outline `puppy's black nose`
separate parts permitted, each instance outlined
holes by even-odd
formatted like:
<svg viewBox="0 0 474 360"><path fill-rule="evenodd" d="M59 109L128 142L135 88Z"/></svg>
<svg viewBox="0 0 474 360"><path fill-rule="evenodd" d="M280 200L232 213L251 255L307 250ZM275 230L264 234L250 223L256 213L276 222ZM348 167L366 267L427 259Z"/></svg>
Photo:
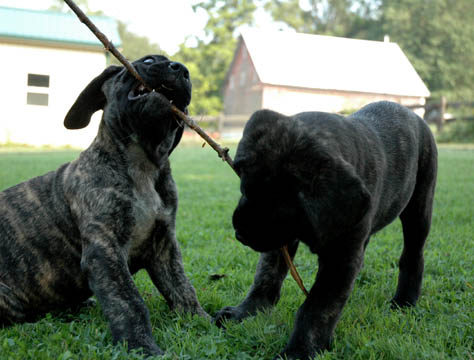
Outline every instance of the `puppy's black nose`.
<svg viewBox="0 0 474 360"><path fill-rule="evenodd" d="M182 64L178 62L171 62L168 66L171 71L174 72L181 72L183 77L186 79L189 79L189 72L187 68Z"/></svg>
<svg viewBox="0 0 474 360"><path fill-rule="evenodd" d="M179 71L184 67L181 63L177 62L172 62L168 65L169 67L172 71Z"/></svg>

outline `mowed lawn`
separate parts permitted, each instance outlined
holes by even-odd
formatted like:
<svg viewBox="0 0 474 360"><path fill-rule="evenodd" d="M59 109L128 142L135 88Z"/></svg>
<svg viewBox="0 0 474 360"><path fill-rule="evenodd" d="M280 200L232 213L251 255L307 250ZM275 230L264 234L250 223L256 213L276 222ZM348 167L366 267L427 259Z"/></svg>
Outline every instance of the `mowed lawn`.
<svg viewBox="0 0 474 360"><path fill-rule="evenodd" d="M474 150L458 150L440 147L438 183L432 228L425 252L425 274L422 295L416 308L404 311L390 311L389 301L395 290L398 273L397 262L402 249L402 234L399 220L373 237L366 251L365 264L336 329L332 351L321 354L320 359L474 359ZM239 304L253 280L258 254L238 243L233 236L231 216L239 196L238 179L231 169L208 147L181 144L171 157L173 172L179 190L179 205L177 232L183 255L186 272L196 289L203 307L213 316L223 306ZM160 347L166 351L165 359L270 359L283 348L289 337L295 313L305 297L290 276L285 281L280 302L274 309L240 323L229 323L225 332L203 319L170 311L144 271L135 276L136 283L149 308L155 338ZM18 325L0 330L0 359L141 359L139 354L127 354L124 345L112 346L110 332L98 305L73 314L61 313L50 314L36 323ZM0 190L53 169L62 163L77 158L78 151L55 151L51 152L0 152ZM317 270L317 258L301 245L295 263L307 288L311 287Z"/></svg>

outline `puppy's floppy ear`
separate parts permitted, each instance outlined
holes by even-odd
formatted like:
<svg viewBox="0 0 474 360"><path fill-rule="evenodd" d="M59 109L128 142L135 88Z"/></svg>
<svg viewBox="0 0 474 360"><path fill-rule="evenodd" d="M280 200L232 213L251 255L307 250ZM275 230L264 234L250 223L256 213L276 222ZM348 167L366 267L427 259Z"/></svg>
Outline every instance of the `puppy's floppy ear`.
<svg viewBox="0 0 474 360"><path fill-rule="evenodd" d="M70 109L65 118L64 125L67 129L80 129L86 127L89 123L92 115L97 111L104 108L106 101L106 97L102 90L102 86L104 82L119 72L123 68L120 66L109 66L98 76L92 80L80 94Z"/></svg>
<svg viewBox="0 0 474 360"><path fill-rule="evenodd" d="M312 172L310 163L305 158L306 167L295 171L293 175L297 177L297 182L301 184L303 189L299 194L299 201L311 224L316 234L322 238L342 235L352 230L364 217L370 209L371 203L371 196L351 164L340 158L329 158L315 162Z"/></svg>

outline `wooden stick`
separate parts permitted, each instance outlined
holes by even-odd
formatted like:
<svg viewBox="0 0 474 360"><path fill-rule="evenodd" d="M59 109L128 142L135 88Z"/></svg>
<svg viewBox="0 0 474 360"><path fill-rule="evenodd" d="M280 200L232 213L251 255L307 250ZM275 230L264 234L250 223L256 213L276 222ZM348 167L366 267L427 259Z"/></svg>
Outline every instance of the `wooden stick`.
<svg viewBox="0 0 474 360"><path fill-rule="evenodd" d="M82 10L71 0L64 0L64 1L78 17L81 22L85 24L102 43L105 49L114 55L127 69L131 74L149 90L153 90L136 71L133 66L117 49L108 39L92 22ZM239 175L236 171L234 167L233 161L229 154L229 149L221 146L210 137L206 133L193 119L185 114L175 106L171 105L173 113L197 133L216 151L224 162L225 160L238 176ZM309 295L289 255L287 245L280 249L292 276L306 296Z"/></svg>
<svg viewBox="0 0 474 360"><path fill-rule="evenodd" d="M287 265L293 278L296 282L305 295L307 296L309 295L297 270L293 263L288 251L288 246L286 245L280 249Z"/></svg>
<svg viewBox="0 0 474 360"><path fill-rule="evenodd" d="M145 86L150 90L154 90L147 85L142 77L138 73L134 68L130 62L126 59L108 39L95 25L79 7L73 1L69 0L63 0L71 9L77 16L81 22L85 24L91 31L103 44L105 49L114 55L127 69L131 74Z"/></svg>
<svg viewBox="0 0 474 360"><path fill-rule="evenodd" d="M192 118L183 113L183 112L173 105L172 106L172 111L192 129L197 133L217 152L219 156L223 161L227 162L237 175L239 175L235 169L233 161L229 154L229 148L225 147L223 148L208 135Z"/></svg>
<svg viewBox="0 0 474 360"><path fill-rule="evenodd" d="M107 51L113 54L127 69L133 76L149 90L154 90L149 86L148 86L142 77L138 73L133 66L117 49L99 29L92 22L82 10L71 0L64 0L65 2L77 16L81 22L85 24L102 43ZM228 153L230 149L222 147L206 134L203 129L198 126L196 122L181 111L176 106L172 105L172 111L192 129L200 135L218 154L222 159L228 163L235 172L232 160Z"/></svg>

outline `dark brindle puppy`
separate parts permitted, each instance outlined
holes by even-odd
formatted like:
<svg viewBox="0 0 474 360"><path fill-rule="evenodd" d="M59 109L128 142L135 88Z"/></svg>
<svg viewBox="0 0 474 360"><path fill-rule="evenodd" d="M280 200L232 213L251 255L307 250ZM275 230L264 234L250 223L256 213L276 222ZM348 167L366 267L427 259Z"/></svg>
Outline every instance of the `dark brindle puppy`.
<svg viewBox="0 0 474 360"><path fill-rule="evenodd" d="M399 264L400 268L398 287L393 302L394 306L407 306L415 304L420 294L423 269L423 249L430 227L437 170L437 151L431 132L423 120L407 109L394 103L378 102L367 106L347 118L332 114L317 112L302 113L289 117L270 111L257 111L249 121L237 150L235 166L241 177L241 198L232 218L237 240L262 253L253 285L244 301L236 307L223 308L215 318L219 325L227 318L240 320L277 303L282 283L288 269L278 249L287 244L291 256L295 255L299 240L308 245L312 252L318 254L319 266L316 280L307 298L298 311L291 339L280 355L289 359L308 359L329 346L333 331L351 291L356 277L362 266L365 250L370 236L400 216L403 228L404 248Z"/></svg>
<svg viewBox="0 0 474 360"><path fill-rule="evenodd" d="M0 193L0 325L32 320L47 312L77 305L93 295L97 297L108 321L114 342L127 341L129 349L140 348L147 354L162 354L154 341L148 311L134 283L131 275L142 269L146 269L152 280L171 308L206 316L197 299L194 289L184 274L180 251L175 235L175 219L177 208L177 190L172 177L168 157L180 140L184 127L172 115L170 104L159 92L163 94L179 108L184 111L191 100L191 85L188 71L182 64L170 61L162 56L147 56L133 63L138 72L156 91L148 92L123 67L111 66L93 80L82 92L65 118L65 127L75 129L87 126L93 113L100 109L104 111L98 134L89 148L83 152L77 160L63 165L58 170L17 185Z"/></svg>

